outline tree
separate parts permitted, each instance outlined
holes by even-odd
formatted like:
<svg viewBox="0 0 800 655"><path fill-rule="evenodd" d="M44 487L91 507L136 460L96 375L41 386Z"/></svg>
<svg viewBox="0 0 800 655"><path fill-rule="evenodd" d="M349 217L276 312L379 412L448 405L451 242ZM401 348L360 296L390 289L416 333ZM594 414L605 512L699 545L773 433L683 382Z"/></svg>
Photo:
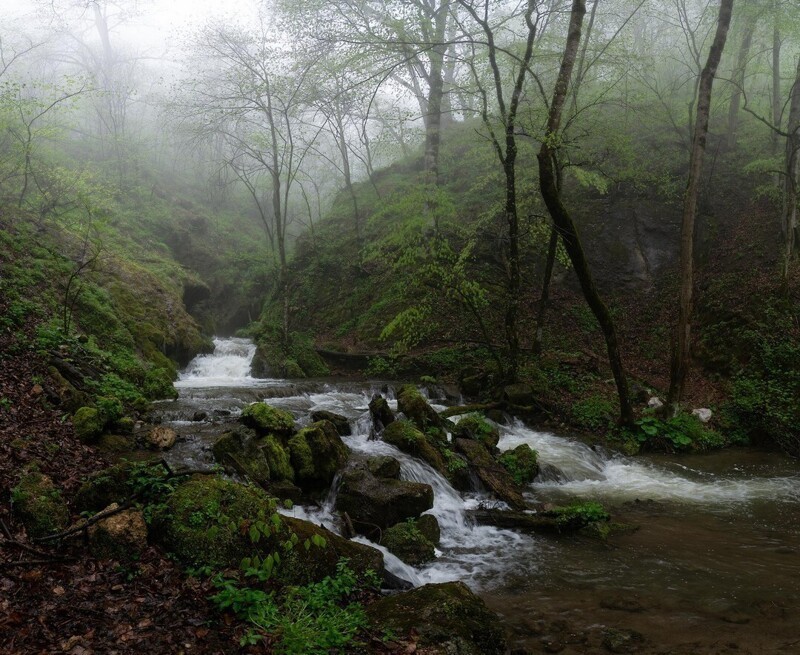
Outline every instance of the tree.
<svg viewBox="0 0 800 655"><path fill-rule="evenodd" d="M625 425L633 422L633 412L629 396L628 382L621 360L615 326L608 309L598 294L575 224L561 197L561 186L558 182L558 147L560 140L560 125L581 38L581 28L586 9L584 0L573 0L567 37L559 70L550 104L547 127L538 156L540 186L541 192L553 221L573 265L586 301L596 318L605 337L610 365L616 383L620 407L620 421Z"/></svg>
<svg viewBox="0 0 800 655"><path fill-rule="evenodd" d="M724 49L732 16L733 0L721 0L715 36L709 52L708 58L699 78L696 109L687 185L684 198L681 226L680 269L680 288L677 324L673 343L668 400L668 405L675 410L683 395L688 364L691 338L691 316L692 312L695 220L701 174L707 139L713 81Z"/></svg>

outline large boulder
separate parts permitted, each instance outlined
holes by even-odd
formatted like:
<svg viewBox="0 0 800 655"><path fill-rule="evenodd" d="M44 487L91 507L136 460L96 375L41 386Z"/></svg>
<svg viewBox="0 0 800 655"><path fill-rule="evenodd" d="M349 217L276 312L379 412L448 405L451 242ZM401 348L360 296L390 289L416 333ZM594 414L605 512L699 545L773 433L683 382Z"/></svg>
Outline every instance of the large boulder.
<svg viewBox="0 0 800 655"><path fill-rule="evenodd" d="M134 559L147 548L147 527L142 511L135 509L128 509L116 513L90 526L88 532L90 548L95 557L125 560ZM112 511L117 509L118 505L114 503L102 511Z"/></svg>
<svg viewBox="0 0 800 655"><path fill-rule="evenodd" d="M404 385L400 390L397 397L398 401L398 409L414 424L416 428L435 440L446 441L445 422L431 406L417 388L413 385Z"/></svg>
<svg viewBox="0 0 800 655"><path fill-rule="evenodd" d="M343 473L336 501L336 509L348 514L356 530L369 535L410 518L416 518L433 506L433 492L431 486L426 484L385 478L376 478L366 467L358 466Z"/></svg>
<svg viewBox="0 0 800 655"><path fill-rule="evenodd" d="M435 559L435 544L425 536L419 528L416 521L409 520L394 525L383 531L380 543L400 559L410 565L419 566Z"/></svg>
<svg viewBox="0 0 800 655"><path fill-rule="evenodd" d="M347 463L349 456L349 450L342 440L333 424L328 421L319 421L301 430L288 441L291 463L295 472L295 481L302 488L314 491L324 489L330 486L337 472Z"/></svg>
<svg viewBox="0 0 800 655"><path fill-rule="evenodd" d="M311 413L311 418L313 422L328 421L333 424L337 432L341 436L348 436L352 434L349 420L344 416L325 410L319 410Z"/></svg>
<svg viewBox="0 0 800 655"><path fill-rule="evenodd" d="M295 430L294 419L290 412L276 408L261 401L247 406L242 412L240 419L246 426L253 429L261 436L271 434L282 437L287 437L293 434Z"/></svg>
<svg viewBox="0 0 800 655"><path fill-rule="evenodd" d="M248 478L257 484L266 485L271 478L271 471L266 455L262 449L260 441L255 432L246 428L237 427L226 433L215 442L212 449L215 460L229 473L235 473Z"/></svg>
<svg viewBox="0 0 800 655"><path fill-rule="evenodd" d="M527 505L514 479L505 467L496 461L482 443L471 439L456 439L454 443L456 449L466 457L470 467L486 487L499 498L507 503L512 509L519 510L525 509Z"/></svg>
<svg viewBox="0 0 800 655"><path fill-rule="evenodd" d="M69 511L60 491L49 477L39 472L30 472L23 475L16 487L12 489L11 495L13 511L25 527L30 537L40 537L62 530L69 523Z"/></svg>
<svg viewBox="0 0 800 655"><path fill-rule="evenodd" d="M281 562L275 571L276 578L288 584L303 584L336 575L336 564L343 558L348 558L350 568L361 574L371 569L380 576L383 571L383 555L375 549L343 538L309 522L277 514L277 502L258 487L243 485L216 477L198 477L179 486L168 498L164 507L156 513L154 522L156 538L184 564L219 568L238 567L243 557L263 557L274 552L281 552Z"/></svg>
<svg viewBox="0 0 800 655"><path fill-rule="evenodd" d="M499 618L462 582L451 582L442 584L431 584L399 594L384 598L368 606L367 613L372 622L382 630L405 636L415 633L418 652L424 652L429 655L503 655L506 650L505 638Z"/></svg>

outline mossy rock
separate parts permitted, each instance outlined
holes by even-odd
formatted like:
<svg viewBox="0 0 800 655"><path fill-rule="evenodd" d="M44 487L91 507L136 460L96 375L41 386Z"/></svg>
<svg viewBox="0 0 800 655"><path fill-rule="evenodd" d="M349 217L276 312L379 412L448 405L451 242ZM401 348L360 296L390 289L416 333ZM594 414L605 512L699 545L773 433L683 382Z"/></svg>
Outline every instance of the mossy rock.
<svg viewBox="0 0 800 655"><path fill-rule="evenodd" d="M519 486L506 468L494 459L486 447L480 442L470 439L459 438L454 440L455 449L466 457L470 467L476 474L483 484L500 499L507 503L512 509L519 510L527 509L527 505L519 490Z"/></svg>
<svg viewBox="0 0 800 655"><path fill-rule="evenodd" d="M72 504L76 511L81 513L86 512L96 513L114 503L121 503L128 499L132 491L129 481L131 464L127 463L121 463L93 474L78 490L73 499Z"/></svg>
<svg viewBox="0 0 800 655"><path fill-rule="evenodd" d="M294 418L290 412L273 407L263 402L259 402L250 405L244 409L241 415L241 421L248 427L253 428L261 437L270 434L282 437L288 437L295 432Z"/></svg>
<svg viewBox="0 0 800 655"><path fill-rule="evenodd" d="M435 556L434 544L419 530L416 521L406 521L387 528L382 535L381 544L407 564L418 566L434 560Z"/></svg>
<svg viewBox="0 0 800 655"><path fill-rule="evenodd" d="M348 558L351 569L362 574L371 569L381 576L383 570L383 556L378 550L343 538L309 522L275 514L276 501L258 487L243 485L216 477L198 477L179 486L156 515L154 523L156 538L186 564L219 568L238 567L243 557L263 557L280 549L282 562L275 570L275 578L287 584L304 584L335 575L337 562L342 558ZM275 527L254 541L251 537L251 529L257 524ZM288 552L282 545L293 540L294 545Z"/></svg>
<svg viewBox="0 0 800 655"><path fill-rule="evenodd" d="M401 467L400 463L396 458L389 456L375 456L367 459L366 463L369 470L375 477L382 478L398 479L400 477Z"/></svg>
<svg viewBox="0 0 800 655"><path fill-rule="evenodd" d="M258 484L265 485L271 478L271 471L266 452L259 445L259 440L255 431L238 426L232 430L224 434L213 444L212 451L215 459L226 471L244 476Z"/></svg>
<svg viewBox="0 0 800 655"><path fill-rule="evenodd" d="M382 435L383 440L393 445L402 451L419 458L446 477L451 478L451 473L448 469L446 458L424 433L417 429L415 425L407 420L397 420L387 426Z"/></svg>
<svg viewBox="0 0 800 655"><path fill-rule="evenodd" d="M142 512L136 509L129 509L117 513L90 526L88 531L90 548L95 557L122 560L135 560L147 547L147 540L148 532L146 523ZM117 505L113 504L105 510L117 509Z"/></svg>
<svg viewBox="0 0 800 655"><path fill-rule="evenodd" d="M439 545L441 534L440 527L438 521L434 515L430 514L424 514L416 520L416 528L430 541L435 545Z"/></svg>
<svg viewBox="0 0 800 655"><path fill-rule="evenodd" d="M136 444L129 436L117 434L103 434L95 446L100 450L106 453L119 455L130 452L136 448Z"/></svg>
<svg viewBox="0 0 800 655"><path fill-rule="evenodd" d="M349 450L342 440L333 424L328 421L319 421L301 430L288 441L292 465L295 471L295 481L302 488L314 491L324 489L330 486L336 474L346 463L349 457Z"/></svg>
<svg viewBox="0 0 800 655"><path fill-rule="evenodd" d="M72 420L74 430L76 435L81 442L85 444L91 444L96 442L102 433L106 424L106 420L102 413L98 410L90 407L81 407L75 413Z"/></svg>
<svg viewBox="0 0 800 655"><path fill-rule="evenodd" d="M67 505L60 491L48 476L37 472L29 472L22 477L16 487L12 489L11 495L14 512L25 527L30 537L36 538L57 532L65 528L69 521L69 513Z"/></svg>
<svg viewBox="0 0 800 655"><path fill-rule="evenodd" d="M506 649L505 638L499 617L488 609L482 600L460 581L441 584L430 584L399 594L383 598L367 607L367 614L374 625L384 631L390 631L399 636L406 636L416 632L416 645L419 650L431 655L503 655Z"/></svg>
<svg viewBox="0 0 800 655"><path fill-rule="evenodd" d="M413 385L404 385L400 390L397 396L399 410L414 424L416 428L435 440L442 441L447 441L444 421L430 405L417 388Z"/></svg>
<svg viewBox="0 0 800 655"><path fill-rule="evenodd" d="M336 509L349 515L357 531L369 535L376 533L376 528L381 530L410 518L415 518L433 507L433 491L429 484L375 477L365 467L359 466L343 473L336 500Z"/></svg>
<svg viewBox="0 0 800 655"><path fill-rule="evenodd" d="M68 412L73 413L82 407L87 405L91 402L88 394L78 390L68 381L61 374L53 365L48 368L48 373L54 384L56 393L59 399L60 407Z"/></svg>
<svg viewBox="0 0 800 655"><path fill-rule="evenodd" d="M269 474L270 480L278 482L288 481L290 482L294 480L295 474L290 462L290 456L288 450L282 446L274 436L270 435L261 442L260 449L266 460L269 470Z"/></svg>
<svg viewBox="0 0 800 655"><path fill-rule="evenodd" d="M538 453L527 444L520 444L516 448L504 452L499 456L498 460L509 473L517 484L521 486L529 484L535 479L539 472Z"/></svg>
<svg viewBox="0 0 800 655"><path fill-rule="evenodd" d="M373 422L374 427L377 431L381 431L395 420L395 416L389 405L387 400L379 394L375 394L372 398L369 404L369 409Z"/></svg>
<svg viewBox="0 0 800 655"><path fill-rule="evenodd" d="M458 438L475 439L490 449L496 448L499 441L500 436L498 428L479 414L473 413L459 420L452 432L453 438Z"/></svg>
<svg viewBox="0 0 800 655"><path fill-rule="evenodd" d="M328 411L320 410L318 411L312 412L311 417L312 421L315 422L326 420L332 423L340 436L348 436L352 434L349 420L344 416Z"/></svg>

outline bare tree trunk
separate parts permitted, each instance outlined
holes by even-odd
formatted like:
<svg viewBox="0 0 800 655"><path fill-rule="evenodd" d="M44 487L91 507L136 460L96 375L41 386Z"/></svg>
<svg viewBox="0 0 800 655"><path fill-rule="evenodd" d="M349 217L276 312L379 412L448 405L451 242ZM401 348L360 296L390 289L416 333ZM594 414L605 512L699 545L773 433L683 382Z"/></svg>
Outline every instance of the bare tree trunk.
<svg viewBox="0 0 800 655"><path fill-rule="evenodd" d="M698 91L697 106L690 159L687 187L685 191L681 231L679 312L675 335L672 346L672 356L668 404L674 411L683 396L689 357L693 292L694 229L701 174L706 145L713 83L726 41L732 14L734 0L721 0L716 33L705 65L701 73Z"/></svg>
<svg viewBox="0 0 800 655"><path fill-rule="evenodd" d="M596 318L605 337L610 365L617 387L620 406L620 422L629 425L633 420L633 411L630 401L627 377L623 368L613 319L598 293L575 225L569 212L563 204L557 180L556 149L563 110L580 42L582 22L586 12L585 0L573 0L568 33L560 69L556 83L550 108L547 128L538 157L541 192L557 230L573 265L586 301Z"/></svg>
<svg viewBox="0 0 800 655"><path fill-rule="evenodd" d="M785 165L784 195L782 228L784 240L784 257L782 275L782 282L784 289L788 291L790 265L794 257L799 235L797 218L798 188L800 184L800 59L798 65L794 83L792 87L786 144Z"/></svg>
<svg viewBox="0 0 800 655"><path fill-rule="evenodd" d="M547 304L549 297L549 292L556 255L559 234L556 228L552 227L548 247L548 251L545 269L543 277L541 295L539 300L533 349L535 355L541 354L543 347L543 330L545 321Z"/></svg>
<svg viewBox="0 0 800 655"><path fill-rule="evenodd" d="M743 33L733 77L733 86L728 115L727 147L730 151L736 146L742 92L744 87L747 64L757 20L753 19L746 26Z"/></svg>
<svg viewBox="0 0 800 655"><path fill-rule="evenodd" d="M782 109L780 88L781 64L781 50L782 44L778 17L780 14L776 13L776 15L773 31L772 56L772 115L773 125L777 127L781 126ZM772 149L775 154L778 149L778 133L773 131ZM775 11L779 9L776 6Z"/></svg>

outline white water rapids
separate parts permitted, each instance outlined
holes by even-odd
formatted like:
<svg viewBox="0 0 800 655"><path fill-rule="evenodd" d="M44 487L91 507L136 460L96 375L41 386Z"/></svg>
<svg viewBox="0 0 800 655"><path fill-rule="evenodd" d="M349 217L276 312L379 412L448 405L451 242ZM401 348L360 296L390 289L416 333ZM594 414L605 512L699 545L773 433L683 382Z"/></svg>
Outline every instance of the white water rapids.
<svg viewBox="0 0 800 655"><path fill-rule="evenodd" d="M194 359L176 384L183 399L191 399L191 409L199 408L198 399L218 407L228 401L233 415L247 402L267 399L270 404L291 411L301 424L308 423L310 412L323 409L345 415L351 422L354 435L343 439L353 451L376 455L391 455L401 462L401 478L430 484L434 493L434 507L430 511L439 521L442 536L436 561L421 568L411 568L384 550L388 570L416 584L460 579L477 588L497 587L508 574L518 576L537 570L558 542L491 527L471 525L466 512L482 502L493 503L486 494L461 494L428 465L405 454L381 440L370 440L369 399L379 389L367 383L359 385L318 385L304 389L286 381L254 379L250 374L250 363L256 348L246 339L215 339L215 353ZM740 508L756 501L800 502L800 478L794 469L783 475L758 475L734 469L718 474L677 463L663 464L643 458L630 458L597 451L576 440L533 430L516 421L501 427L500 450L507 450L525 442L538 452L541 464L549 471L526 490L531 500L565 502L596 499L612 507L628 501L647 500L727 511L731 507ZM319 509L295 508L290 513L337 529L338 520L333 511L335 489ZM165 415L178 424L187 425L165 407ZM391 389L386 394L395 409Z"/></svg>

